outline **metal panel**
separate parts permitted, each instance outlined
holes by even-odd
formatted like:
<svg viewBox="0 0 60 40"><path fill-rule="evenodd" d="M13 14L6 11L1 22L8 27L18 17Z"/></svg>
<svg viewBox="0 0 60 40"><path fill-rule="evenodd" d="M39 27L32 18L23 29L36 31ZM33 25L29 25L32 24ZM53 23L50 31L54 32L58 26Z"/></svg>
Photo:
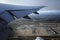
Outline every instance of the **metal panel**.
<svg viewBox="0 0 60 40"><path fill-rule="evenodd" d="M1 15L0 16L2 18L8 22L12 21L13 20L15 19L8 13L6 12Z"/></svg>

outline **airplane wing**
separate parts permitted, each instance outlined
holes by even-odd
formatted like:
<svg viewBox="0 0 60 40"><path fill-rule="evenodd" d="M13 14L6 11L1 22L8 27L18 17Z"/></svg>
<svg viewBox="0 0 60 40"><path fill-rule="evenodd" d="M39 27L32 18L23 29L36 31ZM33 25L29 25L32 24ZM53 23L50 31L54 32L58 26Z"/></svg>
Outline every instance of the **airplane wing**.
<svg viewBox="0 0 60 40"><path fill-rule="evenodd" d="M0 4L0 17L3 18L3 19L8 21L9 22L15 19L12 17L15 16L17 18L19 18L27 15L34 12L36 14L38 14L37 11L40 10L40 9L46 7L44 6L22 6L16 5L4 4Z"/></svg>

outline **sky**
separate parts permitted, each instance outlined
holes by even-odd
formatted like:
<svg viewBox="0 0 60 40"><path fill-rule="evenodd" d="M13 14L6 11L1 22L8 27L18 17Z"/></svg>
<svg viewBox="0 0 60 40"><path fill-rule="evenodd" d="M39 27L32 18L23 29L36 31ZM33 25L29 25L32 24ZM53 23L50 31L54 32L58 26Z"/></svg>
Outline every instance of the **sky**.
<svg viewBox="0 0 60 40"><path fill-rule="evenodd" d="M48 6L40 10L60 10L60 0L0 0L0 3L4 3L8 4L19 5L32 6Z"/></svg>

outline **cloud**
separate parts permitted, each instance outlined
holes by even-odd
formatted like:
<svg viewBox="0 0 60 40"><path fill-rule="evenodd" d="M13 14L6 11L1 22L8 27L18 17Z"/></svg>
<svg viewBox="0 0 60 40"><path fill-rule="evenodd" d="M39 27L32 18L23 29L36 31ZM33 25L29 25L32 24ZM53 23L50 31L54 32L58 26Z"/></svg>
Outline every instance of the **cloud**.
<svg viewBox="0 0 60 40"><path fill-rule="evenodd" d="M4 3L8 4L9 0L0 0L0 3Z"/></svg>
<svg viewBox="0 0 60 40"><path fill-rule="evenodd" d="M0 0L0 3L5 3L10 4L19 5L32 6L49 6L42 9L43 10L60 10L60 0Z"/></svg>
<svg viewBox="0 0 60 40"><path fill-rule="evenodd" d="M31 6L38 5L39 4L39 0L1 0L6 3L11 4L23 5L33 5Z"/></svg>
<svg viewBox="0 0 60 40"><path fill-rule="evenodd" d="M0 0L0 3L4 3L6 1L4 0Z"/></svg>

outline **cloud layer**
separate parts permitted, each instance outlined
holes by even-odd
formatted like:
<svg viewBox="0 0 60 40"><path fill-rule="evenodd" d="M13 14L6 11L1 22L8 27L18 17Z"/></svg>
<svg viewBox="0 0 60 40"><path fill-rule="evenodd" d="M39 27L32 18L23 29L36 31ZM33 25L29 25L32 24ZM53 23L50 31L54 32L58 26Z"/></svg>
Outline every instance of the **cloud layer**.
<svg viewBox="0 0 60 40"><path fill-rule="evenodd" d="M19 5L32 6L40 6L45 5L43 6L48 6L48 7L41 9L44 10L60 10L60 0L0 0L0 4L1 2L11 4Z"/></svg>

